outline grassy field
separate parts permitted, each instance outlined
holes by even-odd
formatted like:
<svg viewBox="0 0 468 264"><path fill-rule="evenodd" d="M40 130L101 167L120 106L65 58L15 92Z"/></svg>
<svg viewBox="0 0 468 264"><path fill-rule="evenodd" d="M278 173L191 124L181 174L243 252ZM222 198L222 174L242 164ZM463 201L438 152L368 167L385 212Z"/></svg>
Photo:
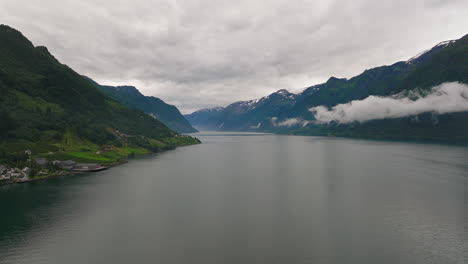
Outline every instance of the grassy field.
<svg viewBox="0 0 468 264"><path fill-rule="evenodd" d="M95 148L89 149L85 151L60 151L52 154L42 155L37 155L46 158L49 160L73 160L78 162L87 163L97 163L107 165L119 162L133 156L137 155L141 155L150 153L150 151L140 147L113 147L112 150L106 152L102 152L98 154L99 148ZM83 149L83 147L80 148Z"/></svg>
<svg viewBox="0 0 468 264"><path fill-rule="evenodd" d="M24 153L25 150L30 150L33 158L44 157L49 161L60 160L71 160L82 163L97 163L103 165L109 165L121 162L129 158L154 152L172 149L178 146L182 146L200 143L198 140L190 137L178 135L173 137L160 139L160 140L138 137L138 140L133 143L129 142L121 142L114 146L100 146L89 141L78 137L74 134L70 132L65 132L60 140L52 141L51 140L38 142L34 142L22 139L14 140L0 144L0 163L2 163L1 153L9 153L16 156L16 153ZM6 159L2 162L8 163Z"/></svg>

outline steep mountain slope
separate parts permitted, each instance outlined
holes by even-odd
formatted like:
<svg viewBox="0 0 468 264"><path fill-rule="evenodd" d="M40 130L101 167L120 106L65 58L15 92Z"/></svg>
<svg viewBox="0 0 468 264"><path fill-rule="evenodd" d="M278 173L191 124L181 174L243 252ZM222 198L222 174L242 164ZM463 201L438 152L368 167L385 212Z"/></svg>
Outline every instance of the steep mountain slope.
<svg viewBox="0 0 468 264"><path fill-rule="evenodd" d="M432 132L427 132L428 138L442 138L442 134L448 135L447 127L466 130L464 126L451 124L457 120L463 120L463 113L454 115L458 117L440 115L437 122L433 122L434 118L427 118L423 114L417 123L414 118L402 118L399 122L392 120L387 124L385 120L368 122L364 124L356 122L352 124L318 124L314 122L316 114L309 109L319 106L331 107L357 100L362 100L370 96L387 96L418 91L422 93L427 93L435 86L447 82L455 82L468 83L468 35L458 40L442 42L431 49L420 54L407 61L403 61L387 66L376 67L365 71L361 74L350 79L340 79L333 76L325 83L309 87L297 95L291 95L292 100L286 104L270 105L271 110L254 114L256 103L240 115L234 116L234 120L228 120L226 116L232 117L227 106L221 113L216 113L217 130L247 130L316 135L340 135L369 137L373 135L379 135L378 137L400 138L404 138L408 135L423 137L424 132L431 128ZM386 129L396 122L401 128L400 132L394 133L395 129ZM218 125L228 122L234 125L221 127ZM204 118L212 123L214 118Z"/></svg>
<svg viewBox="0 0 468 264"><path fill-rule="evenodd" d="M198 131L190 125L191 124L186 120L175 106L167 104L160 99L155 97L145 96L138 91L134 86L119 86L115 87L111 86L103 86L99 85L98 88L106 95L132 108L140 110L152 116L160 121L170 128L179 133L193 133Z"/></svg>
<svg viewBox="0 0 468 264"><path fill-rule="evenodd" d="M139 110L130 109L100 92L91 81L75 72L67 66L62 64L53 57L45 47L36 47L18 31L2 24L0 30L0 150L1 158L10 153L30 149L34 154L51 152L64 154L73 151L92 151L105 144L142 148L153 151L177 146L175 145L196 143L197 140L187 137L181 137L175 132L169 129L165 125Z"/></svg>
<svg viewBox="0 0 468 264"><path fill-rule="evenodd" d="M298 114L306 118L314 118L308 110L312 106L323 105L331 107L337 104L344 103L354 100L361 100L371 95L386 96L398 93L406 90L410 90L418 88L427 89L444 82L451 82L456 81L468 83L468 35L459 40L442 42L433 48L417 57L405 62L398 62L392 65L379 67L364 71L363 73L350 79L339 79L332 77L325 83L307 88L301 95L291 112L295 115Z"/></svg>

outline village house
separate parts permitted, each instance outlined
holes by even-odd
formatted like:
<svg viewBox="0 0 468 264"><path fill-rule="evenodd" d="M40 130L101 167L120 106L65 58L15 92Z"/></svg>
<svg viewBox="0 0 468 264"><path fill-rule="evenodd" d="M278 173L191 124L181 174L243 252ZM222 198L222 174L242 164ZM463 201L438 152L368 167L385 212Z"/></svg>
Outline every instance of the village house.
<svg viewBox="0 0 468 264"><path fill-rule="evenodd" d="M106 152L112 151L113 150L113 146L111 145L104 145L106 146L102 146L101 151Z"/></svg>
<svg viewBox="0 0 468 264"><path fill-rule="evenodd" d="M46 158L38 157L40 158L35 158L34 160L38 165L43 166L47 164L48 160Z"/></svg>
<svg viewBox="0 0 468 264"><path fill-rule="evenodd" d="M31 168L27 167L26 167L21 171L28 175L31 173Z"/></svg>
<svg viewBox="0 0 468 264"><path fill-rule="evenodd" d="M17 172L12 172L11 174L10 172L10 177L13 178L20 178L24 177L23 173Z"/></svg>
<svg viewBox="0 0 468 264"><path fill-rule="evenodd" d="M70 170L74 168L74 166L78 163L72 160L67 160L65 161L60 161L57 165L60 167L64 169L68 169Z"/></svg>
<svg viewBox="0 0 468 264"><path fill-rule="evenodd" d="M6 166L2 165L0 165L0 180L6 180L6 179L5 176L6 178L5 172L6 174L7 170Z"/></svg>
<svg viewBox="0 0 468 264"><path fill-rule="evenodd" d="M74 166L72 170L75 171L96 171L105 169L108 167L104 167L98 164L90 163L79 163Z"/></svg>
<svg viewBox="0 0 468 264"><path fill-rule="evenodd" d="M99 164L93 163L78 163L72 160L61 161L59 160L55 160L51 162L53 163L52 164L56 165L63 169L79 172L98 171L103 170L109 168Z"/></svg>

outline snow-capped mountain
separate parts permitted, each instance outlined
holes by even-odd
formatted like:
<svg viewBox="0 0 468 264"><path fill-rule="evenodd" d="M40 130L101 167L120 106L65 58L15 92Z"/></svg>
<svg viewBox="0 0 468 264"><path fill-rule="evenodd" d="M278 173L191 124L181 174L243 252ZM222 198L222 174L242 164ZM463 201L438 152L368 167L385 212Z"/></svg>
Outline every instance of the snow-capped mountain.
<svg viewBox="0 0 468 264"><path fill-rule="evenodd" d="M297 95L289 92L282 88L281 90L259 99L235 102L223 108L219 107L214 109L212 108L200 110L185 116L195 127L199 127L203 129L216 130L251 130L251 128L260 129L261 127L261 123L269 118L273 117L284 108L292 106L296 99Z"/></svg>
<svg viewBox="0 0 468 264"><path fill-rule="evenodd" d="M222 111L225 108L223 107L215 106L217 107L212 107L206 108L199 110L196 111L191 114L197 114L210 113L214 113Z"/></svg>
<svg viewBox="0 0 468 264"><path fill-rule="evenodd" d="M205 125L215 130L234 131L260 131L293 133L313 135L342 135L355 136L378 135L382 137L395 137L390 133L397 133L399 137L427 135L436 138L443 134L459 133L456 138L462 138L460 132L466 129L468 134L468 128L458 126L459 120L463 120L465 113L456 116L451 114L440 117L436 128L431 117L420 117L421 123L415 125L413 121L404 120L396 126L402 130L387 133L391 127L386 120L380 120L377 125L355 124L348 126L340 126L339 130L326 126L320 126L315 123L315 113L309 110L319 106L330 108L340 104L345 104L355 100L363 100L370 96L389 96L414 90L428 90L445 82L458 82L468 84L468 35L460 39L441 42L432 48L413 57L409 60L365 70L364 72L350 79L331 77L325 83L319 84L306 88L302 93L296 94L290 93L286 90L281 90L259 99L238 102L231 104L205 120L194 125L201 126ZM439 125L445 122L446 128ZM369 129L374 131L368 133Z"/></svg>
<svg viewBox="0 0 468 264"><path fill-rule="evenodd" d="M221 116L224 110L224 107L211 107L209 108L205 108L184 116L194 127L198 127L198 129L207 130L217 130L217 128L213 127L212 128L212 123L217 122L214 120L218 120L219 116Z"/></svg>
<svg viewBox="0 0 468 264"><path fill-rule="evenodd" d="M426 50L420 53L406 61L406 63L410 64L414 64L423 62L426 58L427 59L435 53L436 53L442 49L446 48L446 47L455 42L457 41L455 40L447 40L449 41L445 41L441 42L432 48L428 50Z"/></svg>

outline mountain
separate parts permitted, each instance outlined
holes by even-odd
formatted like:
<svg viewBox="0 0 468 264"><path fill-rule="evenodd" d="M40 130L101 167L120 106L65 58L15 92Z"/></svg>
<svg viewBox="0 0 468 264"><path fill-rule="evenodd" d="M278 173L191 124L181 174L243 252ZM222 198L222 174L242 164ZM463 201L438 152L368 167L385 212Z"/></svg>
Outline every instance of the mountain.
<svg viewBox="0 0 468 264"><path fill-rule="evenodd" d="M86 161L99 161L103 163L111 163L129 154L169 149L181 145L198 143L196 139L179 135L157 120L139 110L131 109L99 91L93 82L77 73L67 66L62 64L44 47L36 47L18 31L5 25L0 25L0 161L10 158L20 151L31 150L34 155L46 155L50 159L72 159ZM99 156L94 153L105 145L115 146L114 151Z"/></svg>
<svg viewBox="0 0 468 264"><path fill-rule="evenodd" d="M254 130L261 129L262 123L265 119L265 117L269 117L277 115L293 106L297 96L283 89L262 98L255 100L236 102L224 108L203 109L186 116L186 118L196 126L202 128L206 128L214 130L239 131L248 130Z"/></svg>
<svg viewBox="0 0 468 264"><path fill-rule="evenodd" d="M176 107L168 104L156 97L145 96L138 91L134 86L119 86L115 87L98 85L98 88L106 95L132 108L141 110L162 122L171 129L179 133L193 133L197 131L184 117Z"/></svg>
<svg viewBox="0 0 468 264"><path fill-rule="evenodd" d="M210 107L212 108L207 108L196 111L190 114L184 116L193 126L203 130L217 130L217 120L221 118L220 116L223 112L224 111L224 107Z"/></svg>
<svg viewBox="0 0 468 264"><path fill-rule="evenodd" d="M391 138L423 138L445 140L450 137L468 141L467 137L460 136L459 131L464 131L468 136L468 130L463 124L464 113L438 115L435 123L433 117L428 117L427 113L414 117L405 117L389 120L375 120L367 122L353 122L352 124L316 123L315 113L309 109L320 106L329 109L338 105L363 100L370 96L391 97L414 93L429 93L434 86L449 82L458 82L468 84L468 35L458 40L445 41L424 52L406 61L401 61L391 65L378 67L366 70L359 75L349 79L331 77L327 82L309 87L302 92L296 95L288 93L287 98L279 102L271 101L266 108L262 108L259 102L271 96L256 100L235 103L225 108L214 117L205 116L206 122L199 122L199 127L210 125L218 130L232 130L261 131L310 135L329 135L362 137ZM236 105L250 105L238 114L233 114ZM448 132L448 127L458 130L452 133ZM271 95L286 93L283 89ZM453 124L454 120L461 121L461 124ZM390 128L397 124L397 128ZM259 112L258 108L265 109ZM192 119L189 114L188 120Z"/></svg>

